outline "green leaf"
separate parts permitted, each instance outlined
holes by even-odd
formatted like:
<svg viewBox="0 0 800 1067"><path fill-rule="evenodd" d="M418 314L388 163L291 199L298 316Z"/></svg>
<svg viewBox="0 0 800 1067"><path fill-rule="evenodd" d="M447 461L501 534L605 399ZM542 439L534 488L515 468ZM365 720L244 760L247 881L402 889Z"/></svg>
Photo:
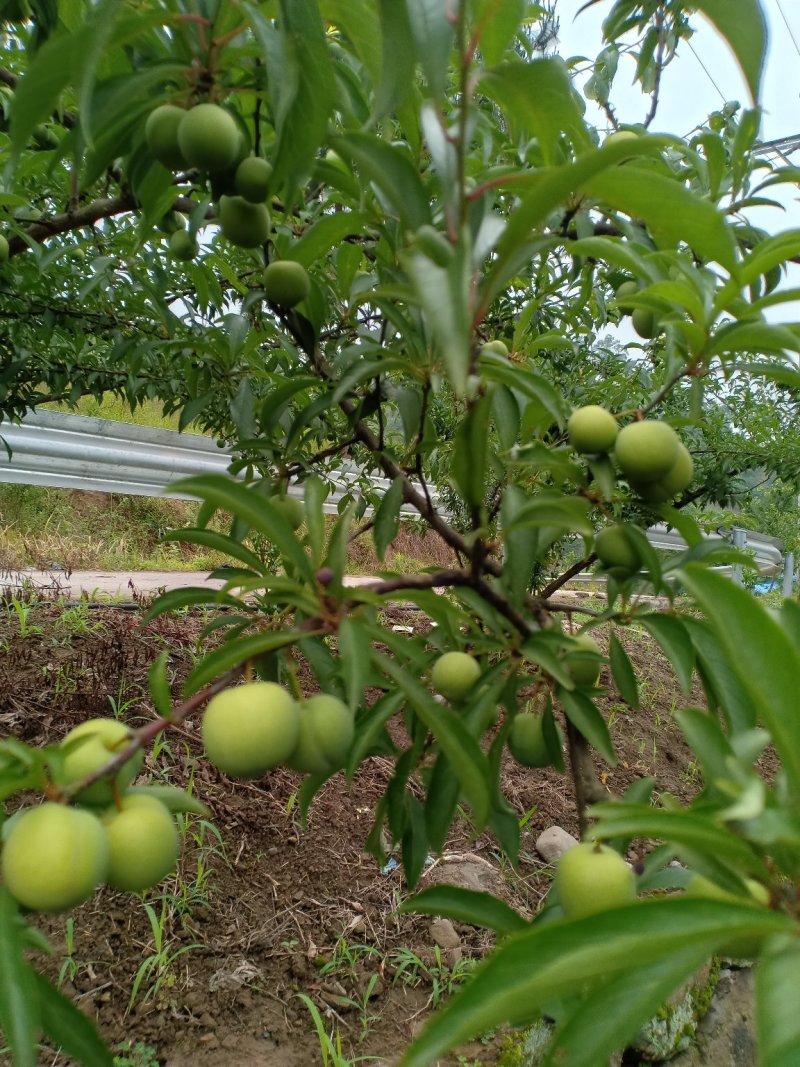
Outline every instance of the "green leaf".
<svg viewBox="0 0 800 1067"><path fill-rule="evenodd" d="M361 703L370 668L371 644L367 632L356 618L344 619L339 628L338 638L339 662L344 679L348 705L354 712Z"/></svg>
<svg viewBox="0 0 800 1067"><path fill-rule="evenodd" d="M373 184L386 211L401 220L405 227L412 231L432 221L429 201L418 172L409 155L372 135L354 131L332 139L332 146L341 155L352 160L358 167L364 179Z"/></svg>
<svg viewBox="0 0 800 1067"><path fill-rule="evenodd" d="M170 718L172 711L172 697L167 670L169 661L169 650L165 650L157 658L150 667L148 674L148 685L155 709L162 718Z"/></svg>
<svg viewBox="0 0 800 1067"><path fill-rule="evenodd" d="M710 701L720 707L733 734L753 728L756 724L756 710L730 666L729 657L718 641L712 629L706 622L696 619L686 618L684 623L696 653L699 672Z"/></svg>
<svg viewBox="0 0 800 1067"><path fill-rule="evenodd" d="M704 13L727 41L735 55L747 82L754 103L758 102L762 72L766 58L767 40L767 25L761 5L757 0L738 0L734 8L727 0L694 0L693 6Z"/></svg>
<svg viewBox="0 0 800 1067"><path fill-rule="evenodd" d="M403 501L404 483L403 477L399 476L394 479L375 512L373 535L376 553L379 560L383 560L387 549L398 535L400 521L400 509Z"/></svg>
<svg viewBox="0 0 800 1067"><path fill-rule="evenodd" d="M691 849L705 852L734 867L761 877L767 876L767 868L748 842L734 835L720 823L702 815L686 810L657 809L647 805L618 801L594 805L591 810L599 822L590 831L590 837L602 839L619 835L667 840L676 845L684 845Z"/></svg>
<svg viewBox="0 0 800 1067"><path fill-rule="evenodd" d="M564 132L580 147L589 147L591 143L583 120L580 98L574 89L565 62L559 58L543 58L528 63L508 62L487 71L480 79L480 87L502 107L512 128L512 135L519 139L526 134L538 139L545 161L549 165L560 160L559 142Z"/></svg>
<svg viewBox="0 0 800 1067"><path fill-rule="evenodd" d="M40 1026L40 1014L33 970L24 958L22 933L24 928L17 904L6 889L0 885L0 1024L4 1039L10 1049L13 1067L36 1067L38 1059L36 1043Z"/></svg>
<svg viewBox="0 0 800 1067"><path fill-rule="evenodd" d="M457 396L464 397L470 358L470 333L469 292L470 280L465 256L455 255L446 267L438 266L424 254L415 253L407 256L405 262L414 285L417 298L424 311L429 331L444 362L448 378Z"/></svg>
<svg viewBox="0 0 800 1067"><path fill-rule="evenodd" d="M496 64L501 60L506 50L514 41L518 28L523 20L526 8L525 0L478 0L475 12L475 28L473 32L479 35L480 49L484 62L488 65Z"/></svg>
<svg viewBox="0 0 800 1067"><path fill-rule="evenodd" d="M675 180L631 164L593 176L585 184L585 190L605 204L640 219L644 220L656 241L667 248L674 248L682 242L687 243L704 259L718 262L732 273L736 271L736 246L732 233L720 211L711 203L702 199Z"/></svg>
<svg viewBox="0 0 800 1067"><path fill-rule="evenodd" d="M463 417L457 426L453 443L451 457L451 477L455 487L462 498L473 509L479 508L483 502L486 494L489 427L491 404L488 395L479 398Z"/></svg>
<svg viewBox="0 0 800 1067"><path fill-rule="evenodd" d="M367 217L364 213L353 211L324 216L307 229L300 239L291 245L291 260L308 267L312 266L326 254L329 250L349 237L359 237L363 232L367 223Z"/></svg>
<svg viewBox="0 0 800 1067"><path fill-rule="evenodd" d="M640 710L637 679L629 658L616 634L612 632L609 644L609 660L615 683L623 699L631 707L635 710Z"/></svg>
<svg viewBox="0 0 800 1067"><path fill-rule="evenodd" d="M74 41L70 34L49 38L31 60L25 73L16 86L10 124L12 164L17 161L30 140L34 129L56 110L60 96L70 78Z"/></svg>
<svg viewBox="0 0 800 1067"><path fill-rule="evenodd" d="M569 1067L594 1067L632 1040L641 1026L643 1020L656 1014L672 992L704 963L708 955L706 947L689 946L671 957L621 975L594 992L572 1013L566 1026L560 1030L548 1051L543 1067L553 1067L557 1064L569 1063Z"/></svg>
<svg viewBox="0 0 800 1067"><path fill-rule="evenodd" d="M358 717L356 723L354 741L348 758L347 773L348 782L352 782L355 771L363 760L368 756L383 734L386 723L392 718L404 703L405 697L402 692L396 691L385 695Z"/></svg>
<svg viewBox="0 0 800 1067"><path fill-rule="evenodd" d="M477 743L467 731L456 714L438 704L428 692L414 678L392 659L378 652L375 661L403 690L418 716L433 734L441 749L446 753L472 808L477 826L483 827L488 817L490 802L490 793L486 760Z"/></svg>
<svg viewBox="0 0 800 1067"><path fill-rule="evenodd" d="M437 97L443 94L447 85L449 59L453 41L453 26L448 5L440 0L404 0L407 11L416 52L420 59L432 95Z"/></svg>
<svg viewBox="0 0 800 1067"><path fill-rule="evenodd" d="M220 675L250 659L256 658L266 653L296 642L308 636L307 632L280 630L282 631L266 631L231 641L205 656L187 677L183 690L187 696L201 689Z"/></svg>
<svg viewBox="0 0 800 1067"><path fill-rule="evenodd" d="M533 527L556 527L589 536L594 532L594 527L588 516L590 508L589 502L584 497L558 497L541 494L519 510L512 523L511 529L521 529Z"/></svg>
<svg viewBox="0 0 800 1067"><path fill-rule="evenodd" d="M460 782L450 766L445 753L439 753L431 773L425 801L425 815L426 831L431 850L438 853L442 851L453 820L460 793Z"/></svg>
<svg viewBox="0 0 800 1067"><path fill-rule="evenodd" d="M690 693L695 662L695 655L691 640L682 621L671 616L652 613L640 616L638 620L661 647L671 664L682 688L686 694Z"/></svg>
<svg viewBox="0 0 800 1067"><path fill-rule="evenodd" d="M131 794L150 796L159 801L172 813L189 813L208 818L210 814L210 809L196 797L192 795L185 790L175 786L161 785L147 785L145 786L134 786L124 791L126 795Z"/></svg>
<svg viewBox="0 0 800 1067"><path fill-rule="evenodd" d="M314 560L315 566L321 565L325 547L325 523L324 504L328 495L328 490L322 479L316 476L312 476L303 483L303 496L305 512L305 522L309 543Z"/></svg>
<svg viewBox="0 0 800 1067"><path fill-rule="evenodd" d="M756 1021L760 1067L796 1067L800 1062L800 1014L797 1002L797 992L800 987L800 944L795 940L782 940L767 947L759 962L755 972Z"/></svg>
<svg viewBox="0 0 800 1067"><path fill-rule="evenodd" d="M718 642L728 651L730 664L770 734L782 761L790 791L796 800L800 800L800 717L797 710L797 687L800 676L800 654L779 622L747 591L716 572L689 564L683 571L683 581L714 627Z"/></svg>
<svg viewBox="0 0 800 1067"><path fill-rule="evenodd" d="M504 532L504 558L503 581L508 595L518 606L522 604L531 585L533 572L538 559L537 540L524 529L513 529L513 521L527 502L528 498L517 486L509 485L504 492L501 510L501 525Z"/></svg>
<svg viewBox="0 0 800 1067"><path fill-rule="evenodd" d="M167 532L161 539L166 542L175 541L186 543L202 545L220 553L234 558L259 575L267 574L267 570L262 560L239 541L231 536L212 530L206 529L181 528Z"/></svg>
<svg viewBox="0 0 800 1067"><path fill-rule="evenodd" d="M408 817L408 825L402 837L401 848L407 884L412 888L415 886L424 867L428 854L428 841L423 806L414 794L406 793L406 809Z"/></svg>
<svg viewBox="0 0 800 1067"><path fill-rule="evenodd" d="M257 38L263 48L272 100L276 143L272 158L274 187L286 189L286 200L293 202L296 191L311 173L317 151L326 138L329 117L335 103L335 79L324 26L315 0L279 0L280 14L276 28L253 4L242 4Z"/></svg>
<svg viewBox="0 0 800 1067"><path fill-rule="evenodd" d="M231 478L221 475L201 475L181 480L174 484L173 490L200 498L231 514L238 520L261 533L276 546L286 561L292 563L298 572L309 580L313 579L313 569L288 521L271 501L253 488L247 488Z"/></svg>
<svg viewBox="0 0 800 1067"><path fill-rule="evenodd" d="M398 913L409 913L442 916L455 921L493 930L500 935L505 935L529 928L529 924L513 909L503 901L489 893L475 891L448 885L437 885L403 901L398 909Z"/></svg>
<svg viewBox="0 0 800 1067"><path fill-rule="evenodd" d="M730 773L726 760L733 755L733 751L716 718L708 712L693 708L686 708L675 711L673 715L700 764L705 780L709 783L729 777Z"/></svg>
<svg viewBox="0 0 800 1067"><path fill-rule="evenodd" d="M766 910L711 901L661 898L642 901L580 919L536 923L526 931L511 935L478 969L471 982L447 1002L403 1055L399 1067L428 1067L448 1050L474 1036L507 1022L518 1023L532 1019L554 1001L588 992L616 977L675 957L676 953L691 949L709 956L721 945L737 936L762 936L792 928L791 920Z"/></svg>
<svg viewBox="0 0 800 1067"><path fill-rule="evenodd" d="M241 600L221 591L210 587L206 588L189 587L171 590L158 597L148 609L144 615L143 622L147 622L163 614L191 607L222 605L227 605L241 609L243 605Z"/></svg>
<svg viewBox="0 0 800 1067"><path fill-rule="evenodd" d="M378 0L378 10L381 26L381 73L375 96L372 117L376 119L398 109L408 96L413 84L416 54L407 5L396 0Z"/></svg>
<svg viewBox="0 0 800 1067"><path fill-rule="evenodd" d="M557 690L557 698L562 705L567 716L580 733L611 766L616 766L616 758L606 722L592 700L586 694L576 690L571 692L560 685Z"/></svg>

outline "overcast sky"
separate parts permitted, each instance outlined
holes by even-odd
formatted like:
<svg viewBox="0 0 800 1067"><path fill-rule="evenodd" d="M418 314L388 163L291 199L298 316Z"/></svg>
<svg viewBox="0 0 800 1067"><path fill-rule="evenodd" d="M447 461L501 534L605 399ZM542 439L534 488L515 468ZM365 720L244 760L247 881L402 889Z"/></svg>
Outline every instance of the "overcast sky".
<svg viewBox="0 0 800 1067"><path fill-rule="evenodd" d="M726 42L703 16L692 16L691 24L697 31L689 43L681 42L678 57L664 71L658 112L650 130L686 136L726 101L737 100L745 107L751 105L744 79ZM800 2L796 0L761 0L768 21L769 44L762 91L763 114L761 140L771 140L800 133ZM557 14L560 20L559 51L564 57L583 55L594 59L602 46L601 24L611 7L610 2L598 3L578 14L586 0L557 0ZM633 60L621 59L611 98L620 122L642 122L650 102L632 85ZM785 213L777 209L757 209L750 213L751 222L771 232L800 226L800 189L787 184L766 194L783 202ZM783 321L800 321L800 303L782 305L770 318ZM800 269L792 269L791 285L800 285ZM598 108L597 126L604 127L607 119ZM800 150L790 157L792 163L800 167ZM589 74L578 79L582 86Z"/></svg>

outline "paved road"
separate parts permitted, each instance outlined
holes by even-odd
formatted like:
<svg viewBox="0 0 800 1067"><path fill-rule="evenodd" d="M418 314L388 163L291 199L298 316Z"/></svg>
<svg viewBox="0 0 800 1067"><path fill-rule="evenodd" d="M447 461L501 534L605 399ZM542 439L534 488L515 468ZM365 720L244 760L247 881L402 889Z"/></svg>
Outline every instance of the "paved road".
<svg viewBox="0 0 800 1067"><path fill-rule="evenodd" d="M211 588L220 588L224 583L220 580L210 580L205 571L74 571L68 576L62 571L45 571L29 569L17 572L0 572L0 588L20 588L26 580L39 588L47 589L57 587L60 594L67 599L79 599L83 593L92 600L102 598L131 600L135 594L151 595L160 591L207 584ZM369 576L345 576L345 584L351 586L363 585L378 580Z"/></svg>

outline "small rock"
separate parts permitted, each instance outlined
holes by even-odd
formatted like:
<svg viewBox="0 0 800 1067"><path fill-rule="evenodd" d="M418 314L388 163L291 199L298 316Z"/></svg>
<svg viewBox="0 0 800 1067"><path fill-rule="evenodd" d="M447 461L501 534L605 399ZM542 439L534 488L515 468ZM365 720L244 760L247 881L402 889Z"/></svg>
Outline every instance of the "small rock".
<svg viewBox="0 0 800 1067"><path fill-rule="evenodd" d="M234 1049L238 1048L241 1039L235 1034L228 1034L221 1042L223 1048L228 1049Z"/></svg>
<svg viewBox="0 0 800 1067"><path fill-rule="evenodd" d="M461 942L460 938L451 921L447 919L436 919L429 925L429 931L434 942L442 949L454 949L460 946Z"/></svg>
<svg viewBox="0 0 800 1067"><path fill-rule="evenodd" d="M445 961L450 968L454 970L463 958L463 949L459 946L449 949L445 953Z"/></svg>
<svg viewBox="0 0 800 1067"><path fill-rule="evenodd" d="M215 1025L215 1021L212 1016L208 1012L204 1012L200 1017L198 1021L200 1025L210 1029Z"/></svg>
<svg viewBox="0 0 800 1067"><path fill-rule="evenodd" d="M200 1040L207 1049L217 1049L219 1046L219 1042L216 1036L212 1031L201 1036Z"/></svg>
<svg viewBox="0 0 800 1067"><path fill-rule="evenodd" d="M542 832L537 839L535 845L536 849L546 862L552 864L558 861L564 852L578 844L577 839L559 826L551 826Z"/></svg>

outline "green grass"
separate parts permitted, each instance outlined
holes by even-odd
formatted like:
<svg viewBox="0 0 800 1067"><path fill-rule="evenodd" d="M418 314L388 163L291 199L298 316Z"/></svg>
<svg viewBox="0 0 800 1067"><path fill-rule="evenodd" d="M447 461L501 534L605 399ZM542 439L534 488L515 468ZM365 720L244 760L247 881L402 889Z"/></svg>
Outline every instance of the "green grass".
<svg viewBox="0 0 800 1067"><path fill-rule="evenodd" d="M47 568L54 563L67 570L86 569L131 570L201 570L211 568L224 559L218 554L175 542L161 543L161 538L170 529L194 524L199 504L189 501L73 491L31 486L0 485L0 568L11 569L23 567Z"/></svg>
<svg viewBox="0 0 800 1067"><path fill-rule="evenodd" d="M111 393L105 393L101 402L89 396L82 397L74 407L64 403L46 404L41 407L67 413L93 417L163 429L178 430L178 414L166 417L162 413L161 404L153 400L145 400L133 410L123 399Z"/></svg>

